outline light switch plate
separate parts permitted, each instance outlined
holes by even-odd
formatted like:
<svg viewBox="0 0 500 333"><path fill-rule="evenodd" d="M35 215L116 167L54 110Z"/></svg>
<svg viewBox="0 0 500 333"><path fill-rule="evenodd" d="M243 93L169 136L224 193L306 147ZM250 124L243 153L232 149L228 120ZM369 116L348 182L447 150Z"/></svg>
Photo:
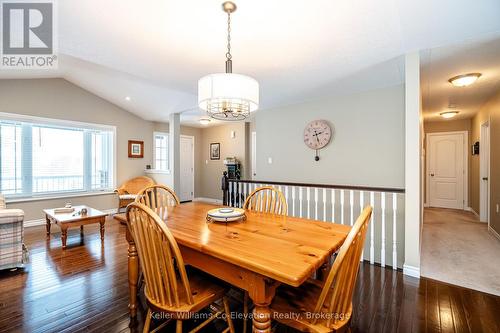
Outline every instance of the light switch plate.
<svg viewBox="0 0 500 333"><path fill-rule="evenodd" d="M273 162L273 161L272 157L268 157L268 164L272 164Z"/></svg>

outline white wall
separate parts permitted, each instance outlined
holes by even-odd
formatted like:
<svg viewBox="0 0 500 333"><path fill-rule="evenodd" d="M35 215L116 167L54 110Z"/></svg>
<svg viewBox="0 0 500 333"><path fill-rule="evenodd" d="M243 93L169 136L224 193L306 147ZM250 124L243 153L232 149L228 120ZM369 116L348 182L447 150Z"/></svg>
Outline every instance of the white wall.
<svg viewBox="0 0 500 333"><path fill-rule="evenodd" d="M257 174L256 179L298 182L395 187L404 187L404 87L400 85L381 89L349 95L335 96L319 100L273 109L261 110L256 114L257 148ZM303 130L307 123L316 119L324 119L330 122L334 130L332 142L320 152L321 161L314 161L315 152L307 147L303 141ZM272 157L272 164L268 164L268 157Z"/></svg>
<svg viewBox="0 0 500 333"><path fill-rule="evenodd" d="M135 176L143 175L146 165L152 163L152 149L153 123L142 119L99 97L63 79L32 79L28 80L0 80L0 112L14 113L26 115L109 125L116 126L116 163L117 185ZM118 204L117 196L113 194L108 195L88 196L73 198L64 198L53 200L32 201L8 204L9 207L23 209L25 213L25 220L31 220L43 218L42 208L61 207L69 200L74 204L86 204L98 209L109 209L116 208ZM144 141L144 159L128 159L128 140L139 140Z"/></svg>

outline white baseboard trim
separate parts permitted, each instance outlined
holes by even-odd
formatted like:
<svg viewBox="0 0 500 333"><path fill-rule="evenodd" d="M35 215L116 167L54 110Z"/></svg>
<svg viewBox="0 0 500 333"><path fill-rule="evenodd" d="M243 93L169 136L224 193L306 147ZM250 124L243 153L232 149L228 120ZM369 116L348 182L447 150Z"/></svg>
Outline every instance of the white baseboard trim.
<svg viewBox="0 0 500 333"><path fill-rule="evenodd" d="M471 212L479 218L480 217L478 213L471 207L465 207L464 210L467 211Z"/></svg>
<svg viewBox="0 0 500 333"><path fill-rule="evenodd" d="M490 227L492 226L488 226L488 230L497 238L500 240L500 235L492 228Z"/></svg>
<svg viewBox="0 0 500 333"><path fill-rule="evenodd" d="M420 278L420 268L418 267L408 265L404 264L403 267L403 274L409 276L417 278Z"/></svg>
<svg viewBox="0 0 500 333"><path fill-rule="evenodd" d="M42 219L25 220L23 224L25 228L38 226L45 225L46 221L45 218L40 218ZM112 215L116 213L117 212L117 208L113 208L109 209L105 209L101 210L103 212Z"/></svg>
<svg viewBox="0 0 500 333"><path fill-rule="evenodd" d="M23 226L24 224L24 228L45 225L46 221L44 218L42 219L37 219L24 221Z"/></svg>
<svg viewBox="0 0 500 333"><path fill-rule="evenodd" d="M193 199L194 203L196 201L209 203L213 204L217 204L222 205L223 203L223 201L219 199L210 198L202 197L198 197Z"/></svg>

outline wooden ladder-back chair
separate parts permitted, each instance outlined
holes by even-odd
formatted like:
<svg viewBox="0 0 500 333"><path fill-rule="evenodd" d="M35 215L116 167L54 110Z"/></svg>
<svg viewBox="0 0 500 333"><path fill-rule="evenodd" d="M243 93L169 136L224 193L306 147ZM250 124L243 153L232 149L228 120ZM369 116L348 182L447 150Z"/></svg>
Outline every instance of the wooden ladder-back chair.
<svg viewBox="0 0 500 333"><path fill-rule="evenodd" d="M256 189L249 194L244 203L243 208L254 211L283 215L287 215L287 205L286 200L282 192L271 186L263 186Z"/></svg>
<svg viewBox="0 0 500 333"><path fill-rule="evenodd" d="M348 325L352 315L352 299L367 231L372 212L372 207L368 206L362 212L356 221L339 251L325 282L310 279L298 288L286 286L279 288L271 306L271 311L275 320L281 323L303 332L340 332L349 331ZM291 316L282 316L291 313L297 314L297 318L290 318Z"/></svg>
<svg viewBox="0 0 500 333"><path fill-rule="evenodd" d="M167 218L167 208L179 205L180 202L178 197L173 190L164 185L158 184L147 187L140 191L135 201L144 204L158 214L163 221Z"/></svg>
<svg viewBox="0 0 500 333"><path fill-rule="evenodd" d="M135 201L127 206L127 225L136 245L146 284L145 289L145 294L148 307L148 311L144 326L144 332L149 332L152 311L168 313L176 320L176 332L181 333L183 320L188 320L195 313L209 306L216 301L223 299L224 310L220 310L190 332L196 332L199 328L203 327L222 313L226 313L228 326L224 332L234 333L234 328L231 320L228 302L225 296L226 288L215 281L211 277L200 274L191 274L188 279L182 255L175 239L164 221L148 207Z"/></svg>

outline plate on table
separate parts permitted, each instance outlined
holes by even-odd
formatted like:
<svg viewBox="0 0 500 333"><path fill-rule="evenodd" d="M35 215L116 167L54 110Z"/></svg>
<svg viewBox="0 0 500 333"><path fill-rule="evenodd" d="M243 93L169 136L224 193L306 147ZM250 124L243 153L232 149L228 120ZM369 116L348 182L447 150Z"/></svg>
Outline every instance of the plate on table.
<svg viewBox="0 0 500 333"><path fill-rule="evenodd" d="M217 208L207 211L207 220L211 222L232 222L246 219L245 210L238 208Z"/></svg>

